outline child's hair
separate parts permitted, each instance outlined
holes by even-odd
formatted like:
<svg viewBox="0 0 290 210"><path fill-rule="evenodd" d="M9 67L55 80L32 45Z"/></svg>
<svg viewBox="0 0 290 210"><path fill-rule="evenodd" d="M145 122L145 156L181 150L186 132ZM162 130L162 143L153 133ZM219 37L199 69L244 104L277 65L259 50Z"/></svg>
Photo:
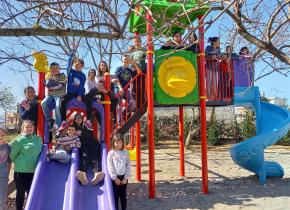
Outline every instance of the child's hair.
<svg viewBox="0 0 290 210"><path fill-rule="evenodd" d="M115 142L119 140L123 141L122 142L122 146L121 150L125 149L124 148L124 144L125 144L123 136L121 134L117 134L113 136L112 141L111 147L114 151L115 149Z"/></svg>
<svg viewBox="0 0 290 210"><path fill-rule="evenodd" d="M177 31L174 32L172 37L173 37L174 39L175 35L179 34L182 35L181 32Z"/></svg>
<svg viewBox="0 0 290 210"><path fill-rule="evenodd" d="M198 38L195 32L191 32L190 35L191 38L192 36L195 40L196 42L198 39Z"/></svg>
<svg viewBox="0 0 290 210"><path fill-rule="evenodd" d="M30 124L34 127L35 127L34 122L30 120L23 120L22 124L21 125L21 133L23 131L24 125L25 124L29 123Z"/></svg>
<svg viewBox="0 0 290 210"><path fill-rule="evenodd" d="M30 86L26 86L28 87L24 88L24 94L26 94L26 92L30 89L35 91L34 87Z"/></svg>
<svg viewBox="0 0 290 210"><path fill-rule="evenodd" d="M219 37L209 37L208 41L211 43L212 46L213 44L214 43L219 40Z"/></svg>
<svg viewBox="0 0 290 210"><path fill-rule="evenodd" d="M245 46L241 48L239 54L242 55L245 53L243 51L247 50L249 53L249 51L248 47Z"/></svg>
<svg viewBox="0 0 290 210"><path fill-rule="evenodd" d="M68 128L72 128L76 129L75 125L72 124L68 125L67 129Z"/></svg>
<svg viewBox="0 0 290 210"><path fill-rule="evenodd" d="M82 65L84 66L84 64L85 64L83 59L79 58L76 58L74 61L74 63L78 62Z"/></svg>
<svg viewBox="0 0 290 210"><path fill-rule="evenodd" d="M90 73L94 73L95 77L96 75L96 70L94 69L90 69L88 72L88 76Z"/></svg>
<svg viewBox="0 0 290 210"><path fill-rule="evenodd" d="M82 115L78 113L76 114L75 115L73 120L73 124L77 129L78 126L75 121L78 116L80 116L82 120L81 126L83 126L83 122L84 120Z"/></svg>
<svg viewBox="0 0 290 210"><path fill-rule="evenodd" d="M52 62L50 65L50 67L54 66L58 66L60 65L56 62Z"/></svg>
<svg viewBox="0 0 290 210"><path fill-rule="evenodd" d="M104 61L100 61L99 65L98 66L98 76L103 76L103 72L101 70L100 66L103 62L104 65L105 63L107 67L106 72L109 72L109 69L107 63Z"/></svg>

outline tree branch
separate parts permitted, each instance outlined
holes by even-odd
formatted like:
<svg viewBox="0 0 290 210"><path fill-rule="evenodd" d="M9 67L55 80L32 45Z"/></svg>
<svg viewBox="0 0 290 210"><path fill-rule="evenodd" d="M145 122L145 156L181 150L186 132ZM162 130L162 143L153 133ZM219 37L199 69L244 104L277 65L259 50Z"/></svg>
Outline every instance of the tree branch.
<svg viewBox="0 0 290 210"><path fill-rule="evenodd" d="M33 28L0 28L0 36L52 36L77 36L90 38L109 39L117 39L122 38L120 34L116 32L108 33L102 33L90 31L81 30L66 28L68 29L59 28L49 29L40 27L37 27Z"/></svg>

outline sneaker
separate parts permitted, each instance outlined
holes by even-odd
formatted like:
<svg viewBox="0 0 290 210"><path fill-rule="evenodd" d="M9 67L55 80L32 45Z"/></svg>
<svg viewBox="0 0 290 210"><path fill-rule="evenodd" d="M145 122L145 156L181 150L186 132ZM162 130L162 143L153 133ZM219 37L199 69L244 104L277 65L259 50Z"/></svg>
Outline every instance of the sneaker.
<svg viewBox="0 0 290 210"><path fill-rule="evenodd" d="M90 120L86 120L84 123L85 127L89 130L94 130L92 129L92 125L90 121Z"/></svg>
<svg viewBox="0 0 290 210"><path fill-rule="evenodd" d="M86 173L81 171L77 171L77 172L76 176L78 180L83 184L81 185L87 185L88 183L87 176L86 178Z"/></svg>
<svg viewBox="0 0 290 210"><path fill-rule="evenodd" d="M91 181L92 185L96 185L97 184L102 180L103 180L104 176L104 173L102 172L96 172L94 175L94 177Z"/></svg>
<svg viewBox="0 0 290 210"><path fill-rule="evenodd" d="M51 130L53 129L55 120L53 119L51 119L48 123L48 127L49 131L53 131Z"/></svg>

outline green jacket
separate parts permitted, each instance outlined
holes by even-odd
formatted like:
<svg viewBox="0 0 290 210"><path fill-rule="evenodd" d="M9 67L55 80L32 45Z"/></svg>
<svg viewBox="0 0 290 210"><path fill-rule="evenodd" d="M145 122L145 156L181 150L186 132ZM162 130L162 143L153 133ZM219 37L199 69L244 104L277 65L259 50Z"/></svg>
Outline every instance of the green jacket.
<svg viewBox="0 0 290 210"><path fill-rule="evenodd" d="M17 138L10 143L11 149L10 154L10 158L11 160L14 164L14 171L16 172L29 173L33 173L35 170L37 163L40 152L41 154L42 144L42 138L36 135L19 135Z"/></svg>

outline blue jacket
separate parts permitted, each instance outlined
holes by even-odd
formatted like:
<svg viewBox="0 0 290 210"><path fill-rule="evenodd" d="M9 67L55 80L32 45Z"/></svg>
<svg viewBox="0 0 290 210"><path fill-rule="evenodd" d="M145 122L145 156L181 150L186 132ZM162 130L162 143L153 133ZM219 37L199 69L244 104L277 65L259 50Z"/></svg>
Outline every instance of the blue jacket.
<svg viewBox="0 0 290 210"><path fill-rule="evenodd" d="M85 85L86 77L84 73L79 71L75 71L74 69L71 69L69 72L68 78L67 93L73 93L78 95L79 96L83 96L85 93ZM74 85L77 84L79 85Z"/></svg>
<svg viewBox="0 0 290 210"><path fill-rule="evenodd" d="M73 57L75 53L75 49L73 49L73 50L69 57L67 67L66 67L68 78L67 89L67 93L73 93L78 95L79 96L83 96L85 93L85 85L86 77L84 73L83 72L75 71L76 70L72 69ZM74 85L75 82L76 84L77 82L78 86Z"/></svg>

